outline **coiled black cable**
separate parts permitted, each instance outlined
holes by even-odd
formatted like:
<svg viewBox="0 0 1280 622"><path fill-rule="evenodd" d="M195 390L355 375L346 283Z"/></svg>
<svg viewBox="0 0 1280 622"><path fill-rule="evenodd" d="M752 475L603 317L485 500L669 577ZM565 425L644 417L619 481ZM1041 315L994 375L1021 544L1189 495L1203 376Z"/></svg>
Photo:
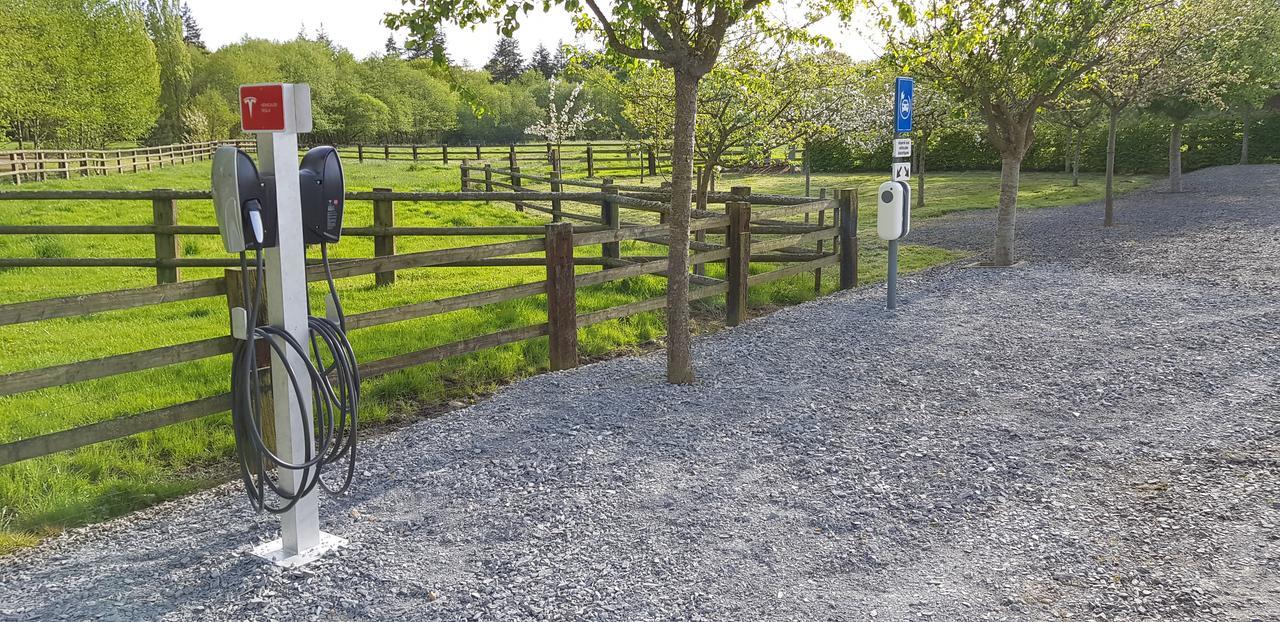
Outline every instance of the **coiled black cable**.
<svg viewBox="0 0 1280 622"><path fill-rule="evenodd" d="M255 283L251 291L247 279L242 280L242 293L247 309L246 339L237 342L232 361L232 419L243 484L255 510L276 513L286 512L318 486L329 493L340 494L348 488L354 477L358 436L360 377L353 350L346 336L346 324L330 267L326 244L321 244L322 261L338 320L309 316L310 351L285 330L271 326L257 326L257 314L263 294L265 276L264 261L260 250L254 250ZM285 461L267 446L261 434L263 385L257 360L258 341L264 341L281 361L291 349L304 362L302 371L285 364L289 385L299 405L304 451L303 461L294 463ZM280 485L272 469L284 469L300 472L295 490L289 491ZM336 485L332 485L323 478L326 467L345 460L345 472ZM311 396L304 396L299 383L299 372L305 372L311 383ZM242 271L248 275L248 257L243 251L240 255ZM275 389L284 388L281 379L271 378ZM273 504L268 498L268 491L281 501Z"/></svg>

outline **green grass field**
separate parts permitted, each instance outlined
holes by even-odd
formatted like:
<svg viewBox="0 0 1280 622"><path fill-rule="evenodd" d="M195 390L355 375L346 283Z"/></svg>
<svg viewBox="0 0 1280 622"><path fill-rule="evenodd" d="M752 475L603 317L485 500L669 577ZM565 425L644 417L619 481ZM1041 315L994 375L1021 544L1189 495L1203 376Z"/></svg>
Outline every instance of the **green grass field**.
<svg viewBox="0 0 1280 622"><path fill-rule="evenodd" d="M104 519L224 480L232 470L229 416L220 415L78 450L0 468L0 552L28 545L61 527ZM227 334L226 301L203 299L0 328L0 374L182 343ZM230 357L221 357L0 398L0 442L41 434L225 392ZM481 395L499 384L546 369L546 339L537 339L395 373L366 383L364 415L372 423L411 417L424 406ZM545 321L545 302L539 297L353 332L352 341L361 360L373 360L471 336ZM372 276L343 279L338 284L347 311L355 313L544 279L542 267L522 268L431 268L401 271L394 287L374 287ZM0 268L0 304L154 284L154 270L118 268ZM152 210L148 201L0 201L0 224L149 224ZM0 257L149 257L154 253L150 236L32 236L0 236ZM545 223L540 215L515 213L508 203L398 203L398 226L471 226ZM460 177L453 165L370 162L347 165L348 187L354 191L386 186L398 190L457 191ZM24 184L21 189L202 189L208 186L209 166L207 162L142 173ZM592 326L579 334L583 355L597 356L649 343L665 332L660 312ZM938 212L989 206L995 202L993 174L938 174L931 190ZM860 278L865 283L884 277L884 247L874 240L869 187L880 180L869 176L817 177L826 187L863 187ZM585 312L661 295L665 283L658 277L639 277L579 291L579 310ZM1099 182L1092 177L1078 190L1065 186L1063 176L1028 174L1023 183L1024 194L1037 206L1095 199ZM812 275L804 275L751 290L751 303L758 307L792 304L813 297ZM518 239L479 236L459 238L399 238L398 251L406 252ZM916 270L959 258L955 252L906 244L902 259L903 270ZM758 192L797 192L800 176L752 177L723 179L722 186L749 184ZM181 243L183 257L225 257L217 236L184 236ZM214 224L209 201L184 201L179 204L180 224ZM371 239L348 237L334 248L337 257L371 256ZM347 226L371 225L369 203L353 202L347 209ZM642 243L624 243L623 254L662 254L664 248ZM183 269L182 280L221 276L221 269ZM834 290L837 276L828 270L823 291ZM598 254L599 247L579 247L579 254ZM1129 187L1145 183L1145 179L1125 179ZM921 216L935 215L933 203Z"/></svg>

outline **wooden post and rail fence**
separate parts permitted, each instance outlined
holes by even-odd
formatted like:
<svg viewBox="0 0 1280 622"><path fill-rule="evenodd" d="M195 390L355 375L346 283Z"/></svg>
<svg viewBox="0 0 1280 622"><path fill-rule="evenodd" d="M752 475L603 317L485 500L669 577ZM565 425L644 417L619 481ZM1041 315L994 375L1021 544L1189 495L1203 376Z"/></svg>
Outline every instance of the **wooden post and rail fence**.
<svg viewBox="0 0 1280 622"><path fill-rule="evenodd" d="M505 161L508 168L518 167L523 163L552 164L552 158L586 171L587 177L607 176L620 177L655 177L669 173L669 154L661 149L633 142L617 141L596 142L575 141L557 144L531 143L457 145L395 144L391 143L335 145L341 156L362 163L369 161L454 163L464 159ZM115 149L32 149L0 151L0 183L14 184L97 175L107 175L145 171L209 159L218 146L229 144L248 150L256 148L252 139L233 140ZM787 158L797 162L797 147L787 147ZM744 155L747 148L730 149L726 156Z"/></svg>
<svg viewBox="0 0 1280 622"><path fill-rule="evenodd" d="M663 214L670 193L602 183L582 191L544 191L525 187L506 169L491 169L488 180L469 179L464 185L484 183L497 188L489 192L398 192L387 189L348 193L347 201L371 203L375 225L347 228L343 235L373 237L375 257L334 261L333 277L339 279L373 275L379 284L392 285L398 270L509 266L545 266L546 279L348 315L348 327L352 331L546 295L546 321L462 338L374 360L361 360L361 376L368 378L490 348L548 336L551 370L567 369L578 365L577 331L596 324L666 307L665 295L584 313L577 309L577 291L643 275L665 275L668 265L666 255L623 255L619 244L628 240L664 244L668 225L625 222L617 215L622 210ZM728 262L724 280L703 277L691 284L690 301L726 296L726 324L735 325L747 319L747 294L750 287L839 265L842 289L857 285L856 194L842 190L836 199L751 194L740 189L736 194L711 194L708 201L726 204L727 213L697 210L690 229L723 238L723 244L703 243L690 257L691 265ZM0 235L151 235L156 239L156 258L3 258L0 267L146 266L175 278L182 267L233 267L240 261L227 257L180 258L179 235L218 235L216 226L178 225L178 201L209 201L208 191L0 191L0 202L55 200L152 201L153 225L20 225L0 227ZM0 327L223 296L234 306L241 276L236 268L217 278L162 283L154 286L0 305ZM0 375L0 397L228 355L236 343L230 335ZM230 405L230 394L217 393L194 400L0 444L0 466L226 412ZM468 227L396 226L394 216L397 203L498 201L548 211L558 201L561 220L543 225ZM397 254L394 241L400 236L512 236L511 241ZM794 220L806 214L833 212L833 225L807 225ZM750 275L751 262L786 266ZM828 254L807 247L830 239L836 248ZM320 266L311 266L307 277L314 282L325 278ZM586 245L602 248L600 256L575 252ZM565 185L577 186L596 183L561 179ZM599 271L579 272L579 266L599 266ZM464 180L475 168L463 165ZM599 216L579 211L595 208Z"/></svg>

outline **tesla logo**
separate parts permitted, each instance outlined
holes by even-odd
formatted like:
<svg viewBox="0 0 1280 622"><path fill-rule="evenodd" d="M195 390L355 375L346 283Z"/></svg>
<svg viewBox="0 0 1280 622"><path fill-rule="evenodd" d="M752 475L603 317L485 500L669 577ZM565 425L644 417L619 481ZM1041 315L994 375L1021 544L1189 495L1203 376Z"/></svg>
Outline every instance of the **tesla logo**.
<svg viewBox="0 0 1280 622"><path fill-rule="evenodd" d="M241 113L242 127L246 132L277 132L286 130L284 90L282 84L263 84L259 85L247 85L240 88Z"/></svg>

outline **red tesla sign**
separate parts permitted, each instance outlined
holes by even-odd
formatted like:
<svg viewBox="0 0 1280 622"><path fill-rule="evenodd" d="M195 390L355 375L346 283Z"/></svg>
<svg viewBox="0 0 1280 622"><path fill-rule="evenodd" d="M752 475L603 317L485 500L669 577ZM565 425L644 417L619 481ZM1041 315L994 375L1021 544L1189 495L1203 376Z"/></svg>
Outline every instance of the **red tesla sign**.
<svg viewBox="0 0 1280 622"><path fill-rule="evenodd" d="M243 130L247 132L280 132L286 129L284 85L280 84L240 86L240 102L242 125Z"/></svg>

